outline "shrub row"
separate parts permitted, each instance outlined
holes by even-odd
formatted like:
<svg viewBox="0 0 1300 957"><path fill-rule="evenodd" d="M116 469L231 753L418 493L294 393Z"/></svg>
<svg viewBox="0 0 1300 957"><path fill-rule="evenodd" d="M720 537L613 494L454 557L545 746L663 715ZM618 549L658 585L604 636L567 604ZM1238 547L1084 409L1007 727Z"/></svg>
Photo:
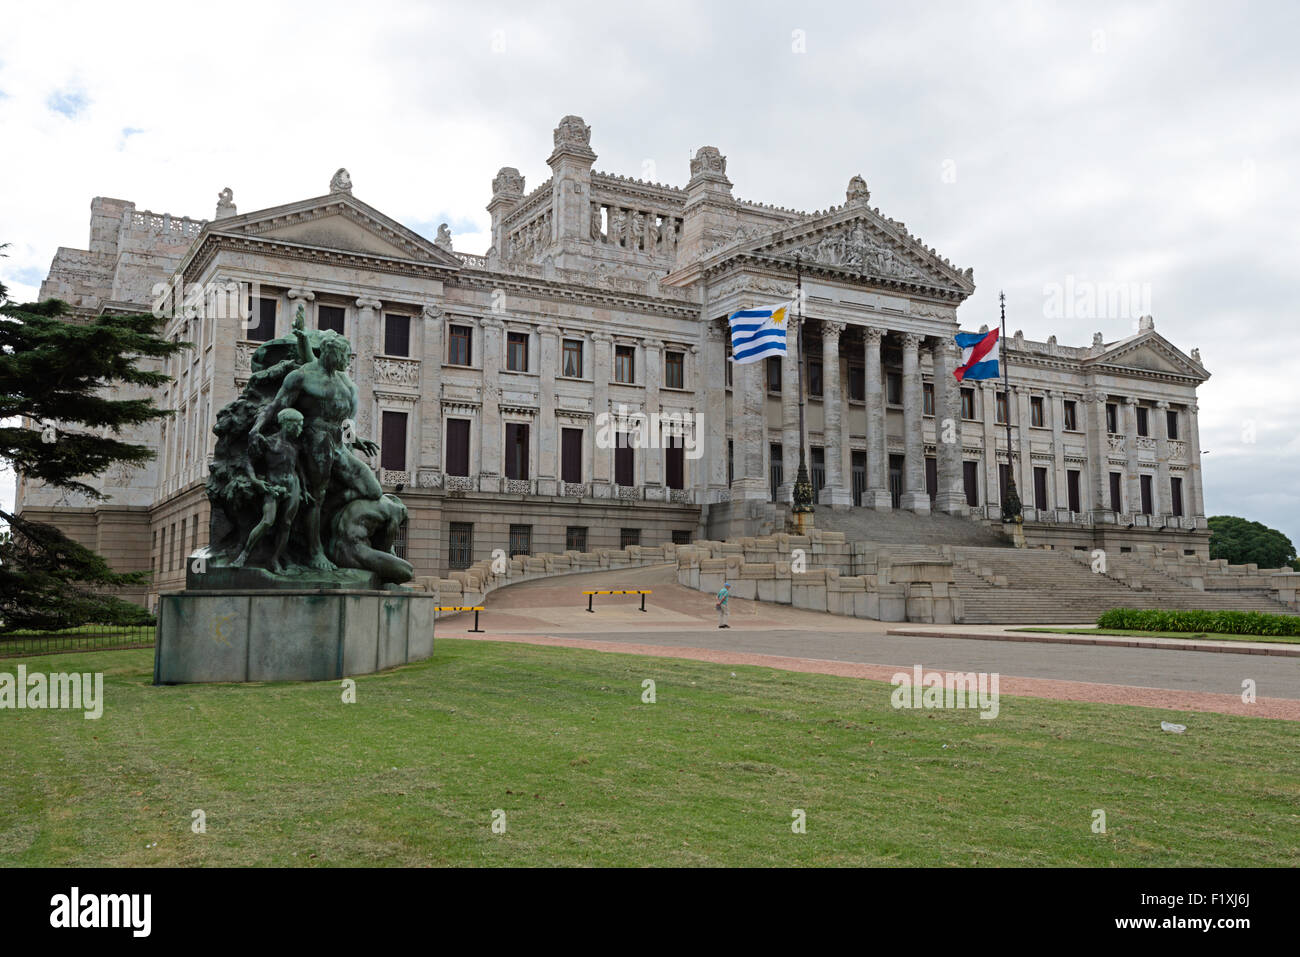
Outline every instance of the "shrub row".
<svg viewBox="0 0 1300 957"><path fill-rule="evenodd" d="M1300 617L1255 612L1190 610L1168 611L1118 608L1107 611L1099 617L1097 623L1099 628L1108 629L1177 632L1197 632L1265 636L1300 636Z"/></svg>

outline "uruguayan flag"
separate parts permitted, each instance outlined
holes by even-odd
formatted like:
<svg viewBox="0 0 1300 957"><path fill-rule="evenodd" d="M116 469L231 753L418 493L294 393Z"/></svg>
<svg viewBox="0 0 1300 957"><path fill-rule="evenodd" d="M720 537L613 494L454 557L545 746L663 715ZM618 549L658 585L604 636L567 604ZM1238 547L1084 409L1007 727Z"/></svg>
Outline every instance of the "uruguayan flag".
<svg viewBox="0 0 1300 957"><path fill-rule="evenodd" d="M787 321L791 312L791 302L787 301L773 306L740 310L730 316L732 351L731 361L740 364L752 363L771 356L785 356L787 349Z"/></svg>

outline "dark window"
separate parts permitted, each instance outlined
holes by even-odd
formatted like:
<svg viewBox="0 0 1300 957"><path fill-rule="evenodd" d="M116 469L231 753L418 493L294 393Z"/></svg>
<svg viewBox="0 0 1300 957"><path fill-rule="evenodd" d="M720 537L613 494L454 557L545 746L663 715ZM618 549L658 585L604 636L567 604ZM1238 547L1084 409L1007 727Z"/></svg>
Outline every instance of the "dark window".
<svg viewBox="0 0 1300 957"><path fill-rule="evenodd" d="M178 541L177 541L179 557L179 566L182 571L186 570L186 557L184 551L184 544L187 519L182 518L180 522Z"/></svg>
<svg viewBox="0 0 1300 957"><path fill-rule="evenodd" d="M382 414L381 437L381 467L385 469L398 470L406 470L407 413L384 410Z"/></svg>
<svg viewBox="0 0 1300 957"><path fill-rule="evenodd" d="M1122 478L1121 473L1115 472L1109 473L1109 490L1111 511L1118 513L1122 511L1122 496L1121 492Z"/></svg>
<svg viewBox="0 0 1300 957"><path fill-rule="evenodd" d="M1010 477L1010 468L1008 464L1004 463L999 463L998 469L999 475L999 487L1000 503L1005 505L1008 498L1008 492Z"/></svg>
<svg viewBox="0 0 1300 957"><path fill-rule="evenodd" d="M684 489L684 441L682 436L669 436L664 450L666 475L665 479L668 489Z"/></svg>
<svg viewBox="0 0 1300 957"><path fill-rule="evenodd" d="M1077 406L1075 401L1063 401L1064 429L1068 431L1077 431Z"/></svg>
<svg viewBox="0 0 1300 957"><path fill-rule="evenodd" d="M563 343L563 373L564 377L581 378L583 374L583 342L579 340L572 340L566 339Z"/></svg>
<svg viewBox="0 0 1300 957"><path fill-rule="evenodd" d="M851 458L852 501L855 506L861 506L866 487L866 452L859 450L852 450Z"/></svg>
<svg viewBox="0 0 1300 957"><path fill-rule="evenodd" d="M783 471L783 448L781 444L771 443L769 447L769 478L770 492L772 501L777 501L779 487L784 482Z"/></svg>
<svg viewBox="0 0 1300 957"><path fill-rule="evenodd" d="M975 399L974 390L970 388L961 388L961 415L963 419L972 420L976 419Z"/></svg>
<svg viewBox="0 0 1300 957"><path fill-rule="evenodd" d="M1182 484L1182 479L1178 477L1171 477L1170 482L1170 494L1171 511L1174 516L1180 517L1184 514L1183 507Z"/></svg>
<svg viewBox="0 0 1300 957"><path fill-rule="evenodd" d="M1047 469L1044 467L1034 467L1033 472L1035 508L1042 510L1048 509L1047 494Z"/></svg>
<svg viewBox="0 0 1300 957"><path fill-rule="evenodd" d="M865 401L865 367L849 363L848 370L848 379L849 399L855 401Z"/></svg>
<svg viewBox="0 0 1300 957"><path fill-rule="evenodd" d="M194 554L198 549L199 518L196 514L191 521L191 542L190 555Z"/></svg>
<svg viewBox="0 0 1300 957"><path fill-rule="evenodd" d="M455 365L468 366L472 364L472 328L467 326L451 325L449 329L448 354L448 364Z"/></svg>
<svg viewBox="0 0 1300 957"><path fill-rule="evenodd" d="M933 416L935 413L935 388L933 383L923 383L923 414L927 416Z"/></svg>
<svg viewBox="0 0 1300 957"><path fill-rule="evenodd" d="M629 487L635 485L634 452L629 440L629 433L619 432L616 435L615 462L615 484Z"/></svg>
<svg viewBox="0 0 1300 957"><path fill-rule="evenodd" d="M528 368L528 334L520 332L508 332L507 337L507 346L506 367L508 371L525 372Z"/></svg>
<svg viewBox="0 0 1300 957"><path fill-rule="evenodd" d="M407 555L408 529L409 520L404 520L399 525L394 536L392 551L397 557L405 559Z"/></svg>
<svg viewBox="0 0 1300 957"><path fill-rule="evenodd" d="M1036 427L1044 427L1045 423L1045 410L1043 397L1034 396L1030 398L1031 410L1031 426Z"/></svg>
<svg viewBox="0 0 1300 957"><path fill-rule="evenodd" d="M529 425L520 423L506 423L505 469L507 479L525 480L529 478Z"/></svg>
<svg viewBox="0 0 1300 957"><path fill-rule="evenodd" d="M902 374L897 372L887 372L886 379L887 402L891 405L902 405L903 401Z"/></svg>
<svg viewBox="0 0 1300 957"><path fill-rule="evenodd" d="M176 555L178 548L178 541L176 531L177 527L175 522L171 524L171 546L168 552L168 571L173 571L176 567Z"/></svg>
<svg viewBox="0 0 1300 957"><path fill-rule="evenodd" d="M640 529L626 528L620 528L620 548L624 549L630 546L640 546Z"/></svg>
<svg viewBox="0 0 1300 957"><path fill-rule="evenodd" d="M458 419L447 419L446 455L446 474L458 476L468 476L470 472L470 420Z"/></svg>
<svg viewBox="0 0 1300 957"><path fill-rule="evenodd" d="M728 443L727 476L728 486L732 485L734 478L734 441L729 438Z"/></svg>
<svg viewBox="0 0 1300 957"><path fill-rule="evenodd" d="M769 393L780 394L782 390L782 359L775 357L771 357L766 360L766 388Z"/></svg>
<svg viewBox="0 0 1300 957"><path fill-rule="evenodd" d="M531 556L531 525L525 525L511 524L509 531L509 556L513 558L518 555Z"/></svg>
<svg viewBox="0 0 1300 957"><path fill-rule="evenodd" d="M815 500L826 483L825 464L825 452L824 447L812 446L810 450L811 454L811 480Z"/></svg>
<svg viewBox="0 0 1300 957"><path fill-rule="evenodd" d="M978 478L978 461L963 461L963 482L967 506L978 507L979 503Z"/></svg>
<svg viewBox="0 0 1300 957"><path fill-rule="evenodd" d="M932 503L935 502L937 494L937 460L935 457L927 456L925 459L925 480L927 493Z"/></svg>
<svg viewBox="0 0 1300 957"><path fill-rule="evenodd" d="M451 522L449 528L449 568L454 569L462 569L467 568L472 564L473 542L473 523L467 523Z"/></svg>
<svg viewBox="0 0 1300 957"><path fill-rule="evenodd" d="M823 395L823 366L821 360L809 360L807 368L808 376L808 395L819 397Z"/></svg>
<svg viewBox="0 0 1300 957"><path fill-rule="evenodd" d="M1150 515L1153 513L1153 499L1152 476L1143 474L1139 476L1142 515Z"/></svg>
<svg viewBox="0 0 1300 957"><path fill-rule="evenodd" d="M566 528L566 550L582 552L587 551L587 527L577 527L571 526Z"/></svg>
<svg viewBox="0 0 1300 957"><path fill-rule="evenodd" d="M724 359L725 375L725 385L728 389L733 386L733 367L734 363L731 361L732 351L729 339L724 344L725 355Z"/></svg>
<svg viewBox="0 0 1300 957"><path fill-rule="evenodd" d="M904 485L905 455L890 454L889 459L889 489L891 500L891 506L896 510L901 508L901 501Z"/></svg>
<svg viewBox="0 0 1300 957"><path fill-rule="evenodd" d="M665 352L665 387L679 389L684 389L684 354L680 352Z"/></svg>
<svg viewBox="0 0 1300 957"><path fill-rule="evenodd" d="M573 484L578 484L582 483L583 430L578 428L563 428L562 433L561 465L562 481Z"/></svg>
<svg viewBox="0 0 1300 957"><path fill-rule="evenodd" d="M676 545L689 545L691 542L691 531L675 529L671 531L672 543Z"/></svg>
<svg viewBox="0 0 1300 957"><path fill-rule="evenodd" d="M273 298L259 298L250 302L250 314L255 309L255 314L251 315L249 321L257 320L257 324L248 330L247 335L248 340L264 342L275 338L275 325L278 301Z"/></svg>
<svg viewBox="0 0 1300 957"><path fill-rule="evenodd" d="M1077 513L1082 512L1081 503L1081 495L1080 484L1081 474L1079 470L1067 470L1067 483L1068 505L1070 511Z"/></svg>
<svg viewBox="0 0 1300 957"><path fill-rule="evenodd" d="M164 525L159 531L160 535L160 540L158 558L158 567L160 572L169 570L167 564L167 529Z"/></svg>
<svg viewBox="0 0 1300 957"><path fill-rule="evenodd" d="M1117 406L1113 403L1106 403L1106 426L1108 432L1114 434L1118 432L1117 414L1118 416Z"/></svg>
<svg viewBox="0 0 1300 957"><path fill-rule="evenodd" d="M1149 409L1139 405L1136 410L1137 430L1137 435L1144 437L1149 437L1150 432L1149 427Z"/></svg>
<svg viewBox="0 0 1300 957"><path fill-rule="evenodd" d="M995 420L997 424L1007 424L1008 420L1008 399L1006 391L997 392L995 405L996 411L996 416Z"/></svg>
<svg viewBox="0 0 1300 957"><path fill-rule="evenodd" d="M631 384L635 383L634 374L634 361L635 351L633 346L616 346L615 353L615 382L620 383Z"/></svg>
<svg viewBox="0 0 1300 957"><path fill-rule="evenodd" d="M384 349L386 355L395 356L410 356L410 316L389 314L385 318L385 332Z"/></svg>
<svg viewBox="0 0 1300 957"><path fill-rule="evenodd" d="M320 305L318 309L318 329L322 331L331 330L343 336L345 330L344 323L345 311L343 307Z"/></svg>
<svg viewBox="0 0 1300 957"><path fill-rule="evenodd" d="M1166 420L1167 438L1171 440L1177 440L1179 436L1178 427L1178 412L1169 409L1166 413Z"/></svg>

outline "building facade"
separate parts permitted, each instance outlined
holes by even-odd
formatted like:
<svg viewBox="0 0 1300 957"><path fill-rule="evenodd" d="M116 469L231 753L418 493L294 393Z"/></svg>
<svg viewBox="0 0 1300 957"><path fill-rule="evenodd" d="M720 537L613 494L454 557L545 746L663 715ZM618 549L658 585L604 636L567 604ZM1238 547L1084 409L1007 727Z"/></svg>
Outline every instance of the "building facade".
<svg viewBox="0 0 1300 957"><path fill-rule="evenodd" d="M1015 474L1031 544L1108 547L1155 539L1207 557L1195 390L1208 376L1195 349L1187 356L1157 333L1149 316L1126 339L1075 347L1011 337L1002 346L1013 373L1009 397L999 382L957 383L957 308L975 290L971 269L960 270L873 206L862 177L851 178L843 204L809 213L734 198L720 151L698 149L684 189L595 171L589 127L570 115L554 130L549 179L529 192L516 168L502 168L491 183L491 246L485 256L456 251L445 227L430 241L357 198L343 169L321 196L241 215L226 188L210 222L150 213L118 199L93 200L89 250L59 249L40 296L67 299L79 315L162 310L168 336L193 345L163 366L173 381L157 398L174 416L128 437L158 451L150 467L114 469L94 480L108 498L92 503L19 477L18 508L28 517L53 521L124 568L153 569L153 584L138 600L183 586L185 559L207 541L206 473L216 413L241 392L259 344L288 333L300 308L308 325L341 331L354 348L351 372L360 392L356 431L381 443L375 467L386 490L399 491L411 514L400 547L420 575L441 575L496 552L581 550L780 531L799 461L799 379L804 383L808 463L821 506L963 515L974 521L997 521L1008 475ZM732 366L725 317L739 308L780 301L795 291L796 263L803 276L804 358L800 369L793 322L786 358Z"/></svg>

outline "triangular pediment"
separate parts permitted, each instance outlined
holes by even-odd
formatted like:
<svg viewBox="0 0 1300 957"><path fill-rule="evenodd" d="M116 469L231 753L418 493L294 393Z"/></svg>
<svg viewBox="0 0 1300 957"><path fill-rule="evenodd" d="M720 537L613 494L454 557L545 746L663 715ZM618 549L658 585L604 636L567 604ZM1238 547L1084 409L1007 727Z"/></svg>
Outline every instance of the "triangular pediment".
<svg viewBox="0 0 1300 957"><path fill-rule="evenodd" d="M849 276L872 283L892 286L911 285L943 290L965 298L975 290L971 270L961 271L910 236L903 225L887 219L862 204L847 204L828 213L806 219L738 246L734 252L757 258L791 264L797 257L806 270Z"/></svg>
<svg viewBox="0 0 1300 957"><path fill-rule="evenodd" d="M1203 380L1208 379L1208 374L1201 364L1178 349L1157 333L1148 331L1108 345L1101 353L1086 360L1090 364L1114 366L1166 375L1188 376Z"/></svg>
<svg viewBox="0 0 1300 957"><path fill-rule="evenodd" d="M214 232L252 236L311 247L460 267L461 263L453 254L347 193L333 194L212 222L208 228Z"/></svg>

